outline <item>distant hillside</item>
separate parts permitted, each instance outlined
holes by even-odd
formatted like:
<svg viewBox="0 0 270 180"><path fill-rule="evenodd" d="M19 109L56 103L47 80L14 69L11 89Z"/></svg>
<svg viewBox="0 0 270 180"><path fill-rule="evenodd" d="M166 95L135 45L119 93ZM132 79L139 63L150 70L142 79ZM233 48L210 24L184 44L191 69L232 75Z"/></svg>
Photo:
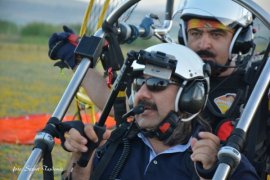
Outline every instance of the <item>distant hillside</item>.
<svg viewBox="0 0 270 180"><path fill-rule="evenodd" d="M41 22L53 24L81 24L84 16L85 11L87 7L88 3L82 1L76 0L0 0L0 19L6 20L14 22L19 25L23 25L27 24L31 22ZM158 14L161 19L165 18L164 12L160 12L161 10L156 8L152 8L146 11L145 8L140 8L140 6L144 4L141 2L131 15L128 22L137 25L140 23L144 16L150 13ZM269 39L270 34L268 30L264 26L264 25L257 21L254 21L254 27L259 31L256 33L257 41L265 41L265 39ZM174 27L171 33L173 37L177 36L179 24L176 21L173 26Z"/></svg>
<svg viewBox="0 0 270 180"><path fill-rule="evenodd" d="M84 12L88 4L82 2L71 0L0 0L0 18L4 20L8 20L17 23L15 24L23 25L35 21L49 23L57 24L62 23L80 23L83 18Z"/></svg>
<svg viewBox="0 0 270 180"><path fill-rule="evenodd" d="M72 0L0 0L0 19L6 20L14 22L19 25L24 25L33 21L38 22L50 23L55 24L64 24L81 23L83 19L85 11L88 5L88 3L80 1ZM151 11L146 12L136 8L136 13L133 13L131 17L133 22L138 22L147 14ZM155 12L157 10L152 10Z"/></svg>

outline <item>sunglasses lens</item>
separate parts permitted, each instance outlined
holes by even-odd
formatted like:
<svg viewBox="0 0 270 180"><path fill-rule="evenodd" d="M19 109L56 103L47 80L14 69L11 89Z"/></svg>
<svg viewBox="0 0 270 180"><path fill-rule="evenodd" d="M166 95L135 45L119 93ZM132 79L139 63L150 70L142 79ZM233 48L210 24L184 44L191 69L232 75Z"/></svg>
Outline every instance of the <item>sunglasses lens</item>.
<svg viewBox="0 0 270 180"><path fill-rule="evenodd" d="M151 91L156 91L154 92L165 90L167 87L169 83L169 81L167 80L152 77L152 78L145 79L141 78L136 78L134 81L133 86L133 90L135 91L139 91L139 90L144 83L146 83L147 88Z"/></svg>
<svg viewBox="0 0 270 180"><path fill-rule="evenodd" d="M148 89L152 91L160 91L165 90L168 85L169 84L167 80L165 80L157 78L150 78L146 80L146 84Z"/></svg>
<svg viewBox="0 0 270 180"><path fill-rule="evenodd" d="M145 79L141 78L136 78L133 83L133 89L135 92L139 91L139 90L144 83L145 83Z"/></svg>

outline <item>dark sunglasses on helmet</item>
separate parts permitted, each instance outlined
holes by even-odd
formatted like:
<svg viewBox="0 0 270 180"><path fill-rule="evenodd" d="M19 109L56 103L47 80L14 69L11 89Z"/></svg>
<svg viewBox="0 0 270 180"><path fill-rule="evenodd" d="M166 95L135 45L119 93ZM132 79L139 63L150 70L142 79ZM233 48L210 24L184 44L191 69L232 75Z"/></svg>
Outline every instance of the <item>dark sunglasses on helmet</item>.
<svg viewBox="0 0 270 180"><path fill-rule="evenodd" d="M139 91L139 89L144 85L142 84L146 84L146 87L151 91L156 92L164 90L168 87L169 84L172 84L179 85L179 83L171 80L163 79L155 77L146 78L146 79L142 77L138 77L140 78L135 78L133 82L133 89L135 92Z"/></svg>

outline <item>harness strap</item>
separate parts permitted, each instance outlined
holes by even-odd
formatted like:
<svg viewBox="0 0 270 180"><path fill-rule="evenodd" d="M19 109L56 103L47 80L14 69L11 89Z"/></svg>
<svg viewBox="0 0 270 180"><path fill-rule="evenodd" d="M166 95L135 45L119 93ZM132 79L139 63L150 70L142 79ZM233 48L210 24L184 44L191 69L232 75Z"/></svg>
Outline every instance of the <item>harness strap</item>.
<svg viewBox="0 0 270 180"><path fill-rule="evenodd" d="M51 152L45 147L46 151L44 151L43 159L43 168L42 166L43 172L43 178L48 180L52 180L54 179L53 164ZM44 148L42 149L44 150Z"/></svg>
<svg viewBox="0 0 270 180"><path fill-rule="evenodd" d="M128 157L130 153L130 148L131 150L129 139L127 138L123 138L121 142L122 142L123 146L123 149L120 157L117 163L114 167L112 173L111 173L109 178L110 180L114 180L117 179L118 176L126 162Z"/></svg>
<svg viewBox="0 0 270 180"><path fill-rule="evenodd" d="M100 157L100 161L99 162L92 173L90 180L99 180L104 171L108 165L108 164L112 158L118 147L121 142L122 142L123 138L127 136L130 128L132 127L132 124L124 123L122 123L118 128L113 131L109 139L104 146L103 146L97 150L96 154L99 159Z"/></svg>
<svg viewBox="0 0 270 180"><path fill-rule="evenodd" d="M106 152L99 163L98 162L98 166L97 166L92 174L90 179L93 180L99 180L105 169L108 165L108 164L110 161L116 150L122 139L119 139L119 140L111 144L109 149Z"/></svg>

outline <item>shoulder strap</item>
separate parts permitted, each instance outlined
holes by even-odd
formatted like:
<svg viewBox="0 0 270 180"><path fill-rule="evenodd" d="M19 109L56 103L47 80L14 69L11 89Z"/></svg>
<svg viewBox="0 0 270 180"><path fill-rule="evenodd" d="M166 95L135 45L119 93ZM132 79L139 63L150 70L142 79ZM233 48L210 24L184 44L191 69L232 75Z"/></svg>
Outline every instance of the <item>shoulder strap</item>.
<svg viewBox="0 0 270 180"><path fill-rule="evenodd" d="M106 147L106 151L104 152L103 153L101 149L101 158L99 162L93 172L90 179L93 180L99 180L104 171L108 165L108 164L115 153L119 145L122 141L124 137L126 137L128 133L127 133L130 128L131 128L132 124L124 123L121 125L116 129L112 132L111 136L104 146ZM99 154L98 151L97 154Z"/></svg>
<svg viewBox="0 0 270 180"><path fill-rule="evenodd" d="M91 176L91 180L99 180L102 174L110 161L116 150L121 141L121 139L119 139L119 140L113 143L108 147L110 147L106 152L102 158L93 172Z"/></svg>

